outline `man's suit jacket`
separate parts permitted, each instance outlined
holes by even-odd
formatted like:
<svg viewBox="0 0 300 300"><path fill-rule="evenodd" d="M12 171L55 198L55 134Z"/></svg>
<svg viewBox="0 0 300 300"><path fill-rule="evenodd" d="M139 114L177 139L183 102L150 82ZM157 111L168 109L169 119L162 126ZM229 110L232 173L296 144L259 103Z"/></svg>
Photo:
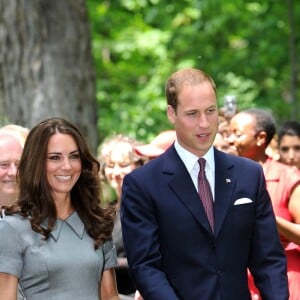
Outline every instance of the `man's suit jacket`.
<svg viewBox="0 0 300 300"><path fill-rule="evenodd" d="M187 169L172 145L164 154L132 172L125 177L123 184L121 215L123 237L132 278L145 300L171 300L175 299L194 300L250 300L247 281L247 267L251 270L264 299L281 300L288 298L285 255L279 240L270 199L266 189L263 171L259 164L247 159L226 154L215 149L215 201L214 205L215 233L212 234L203 206Z"/></svg>

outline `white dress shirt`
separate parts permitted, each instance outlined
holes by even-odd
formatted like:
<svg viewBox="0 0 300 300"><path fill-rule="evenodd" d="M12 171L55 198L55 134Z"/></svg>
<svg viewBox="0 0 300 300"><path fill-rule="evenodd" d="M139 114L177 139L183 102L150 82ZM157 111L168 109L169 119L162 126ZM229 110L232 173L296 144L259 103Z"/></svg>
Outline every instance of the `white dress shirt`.
<svg viewBox="0 0 300 300"><path fill-rule="evenodd" d="M186 167L190 175L196 189L198 192L198 175L200 168L198 161L200 157L198 157L184 148L179 144L177 140L176 140L174 144L176 151ZM213 198L214 200L215 190L215 165L214 154L213 145L203 157L206 161L205 167L205 171L208 182L209 182Z"/></svg>

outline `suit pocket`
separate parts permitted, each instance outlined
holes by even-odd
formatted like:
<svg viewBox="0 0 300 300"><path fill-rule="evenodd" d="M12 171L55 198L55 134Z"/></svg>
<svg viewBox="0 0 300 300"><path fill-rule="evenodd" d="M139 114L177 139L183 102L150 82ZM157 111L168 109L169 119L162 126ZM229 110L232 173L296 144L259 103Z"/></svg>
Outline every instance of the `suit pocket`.
<svg viewBox="0 0 300 300"><path fill-rule="evenodd" d="M253 227L255 218L255 206L253 202L251 203L247 203L240 205L233 205L231 210L230 217L234 224L233 227L238 239L249 239L252 234Z"/></svg>

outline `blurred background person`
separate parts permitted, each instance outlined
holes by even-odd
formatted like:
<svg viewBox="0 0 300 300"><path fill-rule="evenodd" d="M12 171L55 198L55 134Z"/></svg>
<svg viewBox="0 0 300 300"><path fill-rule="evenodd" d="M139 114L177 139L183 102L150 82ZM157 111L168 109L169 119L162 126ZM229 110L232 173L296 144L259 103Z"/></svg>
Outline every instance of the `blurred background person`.
<svg viewBox="0 0 300 300"><path fill-rule="evenodd" d="M275 160L279 160L280 155L279 157L278 142L278 136L275 132L274 136L267 147L265 151L267 156L268 156Z"/></svg>
<svg viewBox="0 0 300 300"><path fill-rule="evenodd" d="M218 121L218 133L219 133L225 138L227 138L229 134L229 119L228 119L221 115L223 114L219 114Z"/></svg>
<svg viewBox="0 0 300 300"><path fill-rule="evenodd" d="M136 146L141 145L141 143L131 137L119 134L106 138L104 141L98 148L98 159L101 165L101 175L107 185L108 184L112 188L114 193L111 195L114 199L105 199L108 203L115 206L116 210L113 233L112 232L113 243L115 244L117 253L118 265L116 268L116 274L118 289L121 299L127 299L122 295L129 295L133 296L136 290L131 280L129 273L127 260L125 251L123 241L119 210L121 202L121 195L124 176L126 175L136 168L146 163L148 159L147 157L139 155L134 150Z"/></svg>
<svg viewBox="0 0 300 300"><path fill-rule="evenodd" d="M278 227L279 232L281 232L291 241L296 244L300 246L300 224L298 224L290 222L283 218L278 216L276 216L277 227Z"/></svg>
<svg viewBox="0 0 300 300"><path fill-rule="evenodd" d="M217 132L215 138L213 145L213 146L219 150L230 154L237 155L237 153L236 148L231 145L227 140L220 132Z"/></svg>
<svg viewBox="0 0 300 300"><path fill-rule="evenodd" d="M16 124L9 124L0 128L0 207L10 205L17 201L19 191L16 178L17 172L18 167L21 156L26 138L30 129ZM18 294L17 298L20 300L25 299L22 294L20 287L18 287ZM5 209L1 210L0 218L5 214Z"/></svg>
<svg viewBox="0 0 300 300"><path fill-rule="evenodd" d="M300 122L296 121L287 121L282 124L278 131L278 141L279 159L281 162L291 166L294 166L300 169Z"/></svg>
<svg viewBox="0 0 300 300"><path fill-rule="evenodd" d="M0 206L4 206L13 204L16 201L18 192L16 177L18 167L19 163L22 153L22 146L15 136L8 133L0 132Z"/></svg>
<svg viewBox="0 0 300 300"><path fill-rule="evenodd" d="M0 206L10 205L14 203L17 199L18 193L18 189L16 180L16 176L19 163L24 145L26 137L28 133L28 129L14 124L10 124L0 128Z"/></svg>
<svg viewBox="0 0 300 300"><path fill-rule="evenodd" d="M218 130L215 137L213 144L214 147L221 151L232 154L237 155L236 149L228 142L229 130L229 121L230 119L224 117L223 115L224 111L222 111L222 107L219 111L218 124Z"/></svg>
<svg viewBox="0 0 300 300"><path fill-rule="evenodd" d="M1 128L0 130L7 131L15 135L20 141L23 146L24 146L25 141L29 133L29 128L19 125L11 123L9 124L7 124L2 127Z"/></svg>
<svg viewBox="0 0 300 300"><path fill-rule="evenodd" d="M282 224L277 222L277 227L280 234L280 238L287 257L287 272L289 283L290 300L298 300L300 287L300 246L294 243L290 236L296 233L292 231L300 224L300 171L279 162L266 154L266 149L276 133L276 125L275 121L270 113L261 109L248 109L238 113L231 119L229 128L230 132L229 141L237 150L238 155L254 160L261 164L263 168L268 192L269 192L273 207L276 217L280 217L291 224L282 228ZM261 299L251 279L250 278L249 284L254 299Z"/></svg>
<svg viewBox="0 0 300 300"><path fill-rule="evenodd" d="M142 143L128 136L121 134L117 134L110 137L106 138L103 142L98 148L98 159L101 165L101 176L104 181L112 187L114 192L113 199L106 200L111 204L115 205L116 209L119 209L121 199L122 185L124 176L136 168L142 165L147 161L147 157L139 155L134 150L136 146L140 145Z"/></svg>
<svg viewBox="0 0 300 300"><path fill-rule="evenodd" d="M146 144L138 145L134 147L136 153L142 156L150 158L149 159L149 160L153 159L157 157L163 153L172 145L176 138L176 134L175 130L167 130L160 132L157 136L152 139L150 143Z"/></svg>

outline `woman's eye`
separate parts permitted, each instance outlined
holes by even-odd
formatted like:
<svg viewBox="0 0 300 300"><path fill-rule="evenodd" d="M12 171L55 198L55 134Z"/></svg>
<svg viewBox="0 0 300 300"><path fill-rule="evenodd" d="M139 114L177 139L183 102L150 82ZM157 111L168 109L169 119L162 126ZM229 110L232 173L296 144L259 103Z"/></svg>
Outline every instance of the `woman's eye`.
<svg viewBox="0 0 300 300"><path fill-rule="evenodd" d="M59 155L53 155L48 157L50 158L48 159L53 160L59 160L60 159Z"/></svg>
<svg viewBox="0 0 300 300"><path fill-rule="evenodd" d="M80 157L80 155L78 154L73 154L73 156L72 154L70 158L73 159L79 159Z"/></svg>
<svg viewBox="0 0 300 300"><path fill-rule="evenodd" d="M119 165L121 168L125 168L130 166L131 164L131 162L127 163L122 163Z"/></svg>

